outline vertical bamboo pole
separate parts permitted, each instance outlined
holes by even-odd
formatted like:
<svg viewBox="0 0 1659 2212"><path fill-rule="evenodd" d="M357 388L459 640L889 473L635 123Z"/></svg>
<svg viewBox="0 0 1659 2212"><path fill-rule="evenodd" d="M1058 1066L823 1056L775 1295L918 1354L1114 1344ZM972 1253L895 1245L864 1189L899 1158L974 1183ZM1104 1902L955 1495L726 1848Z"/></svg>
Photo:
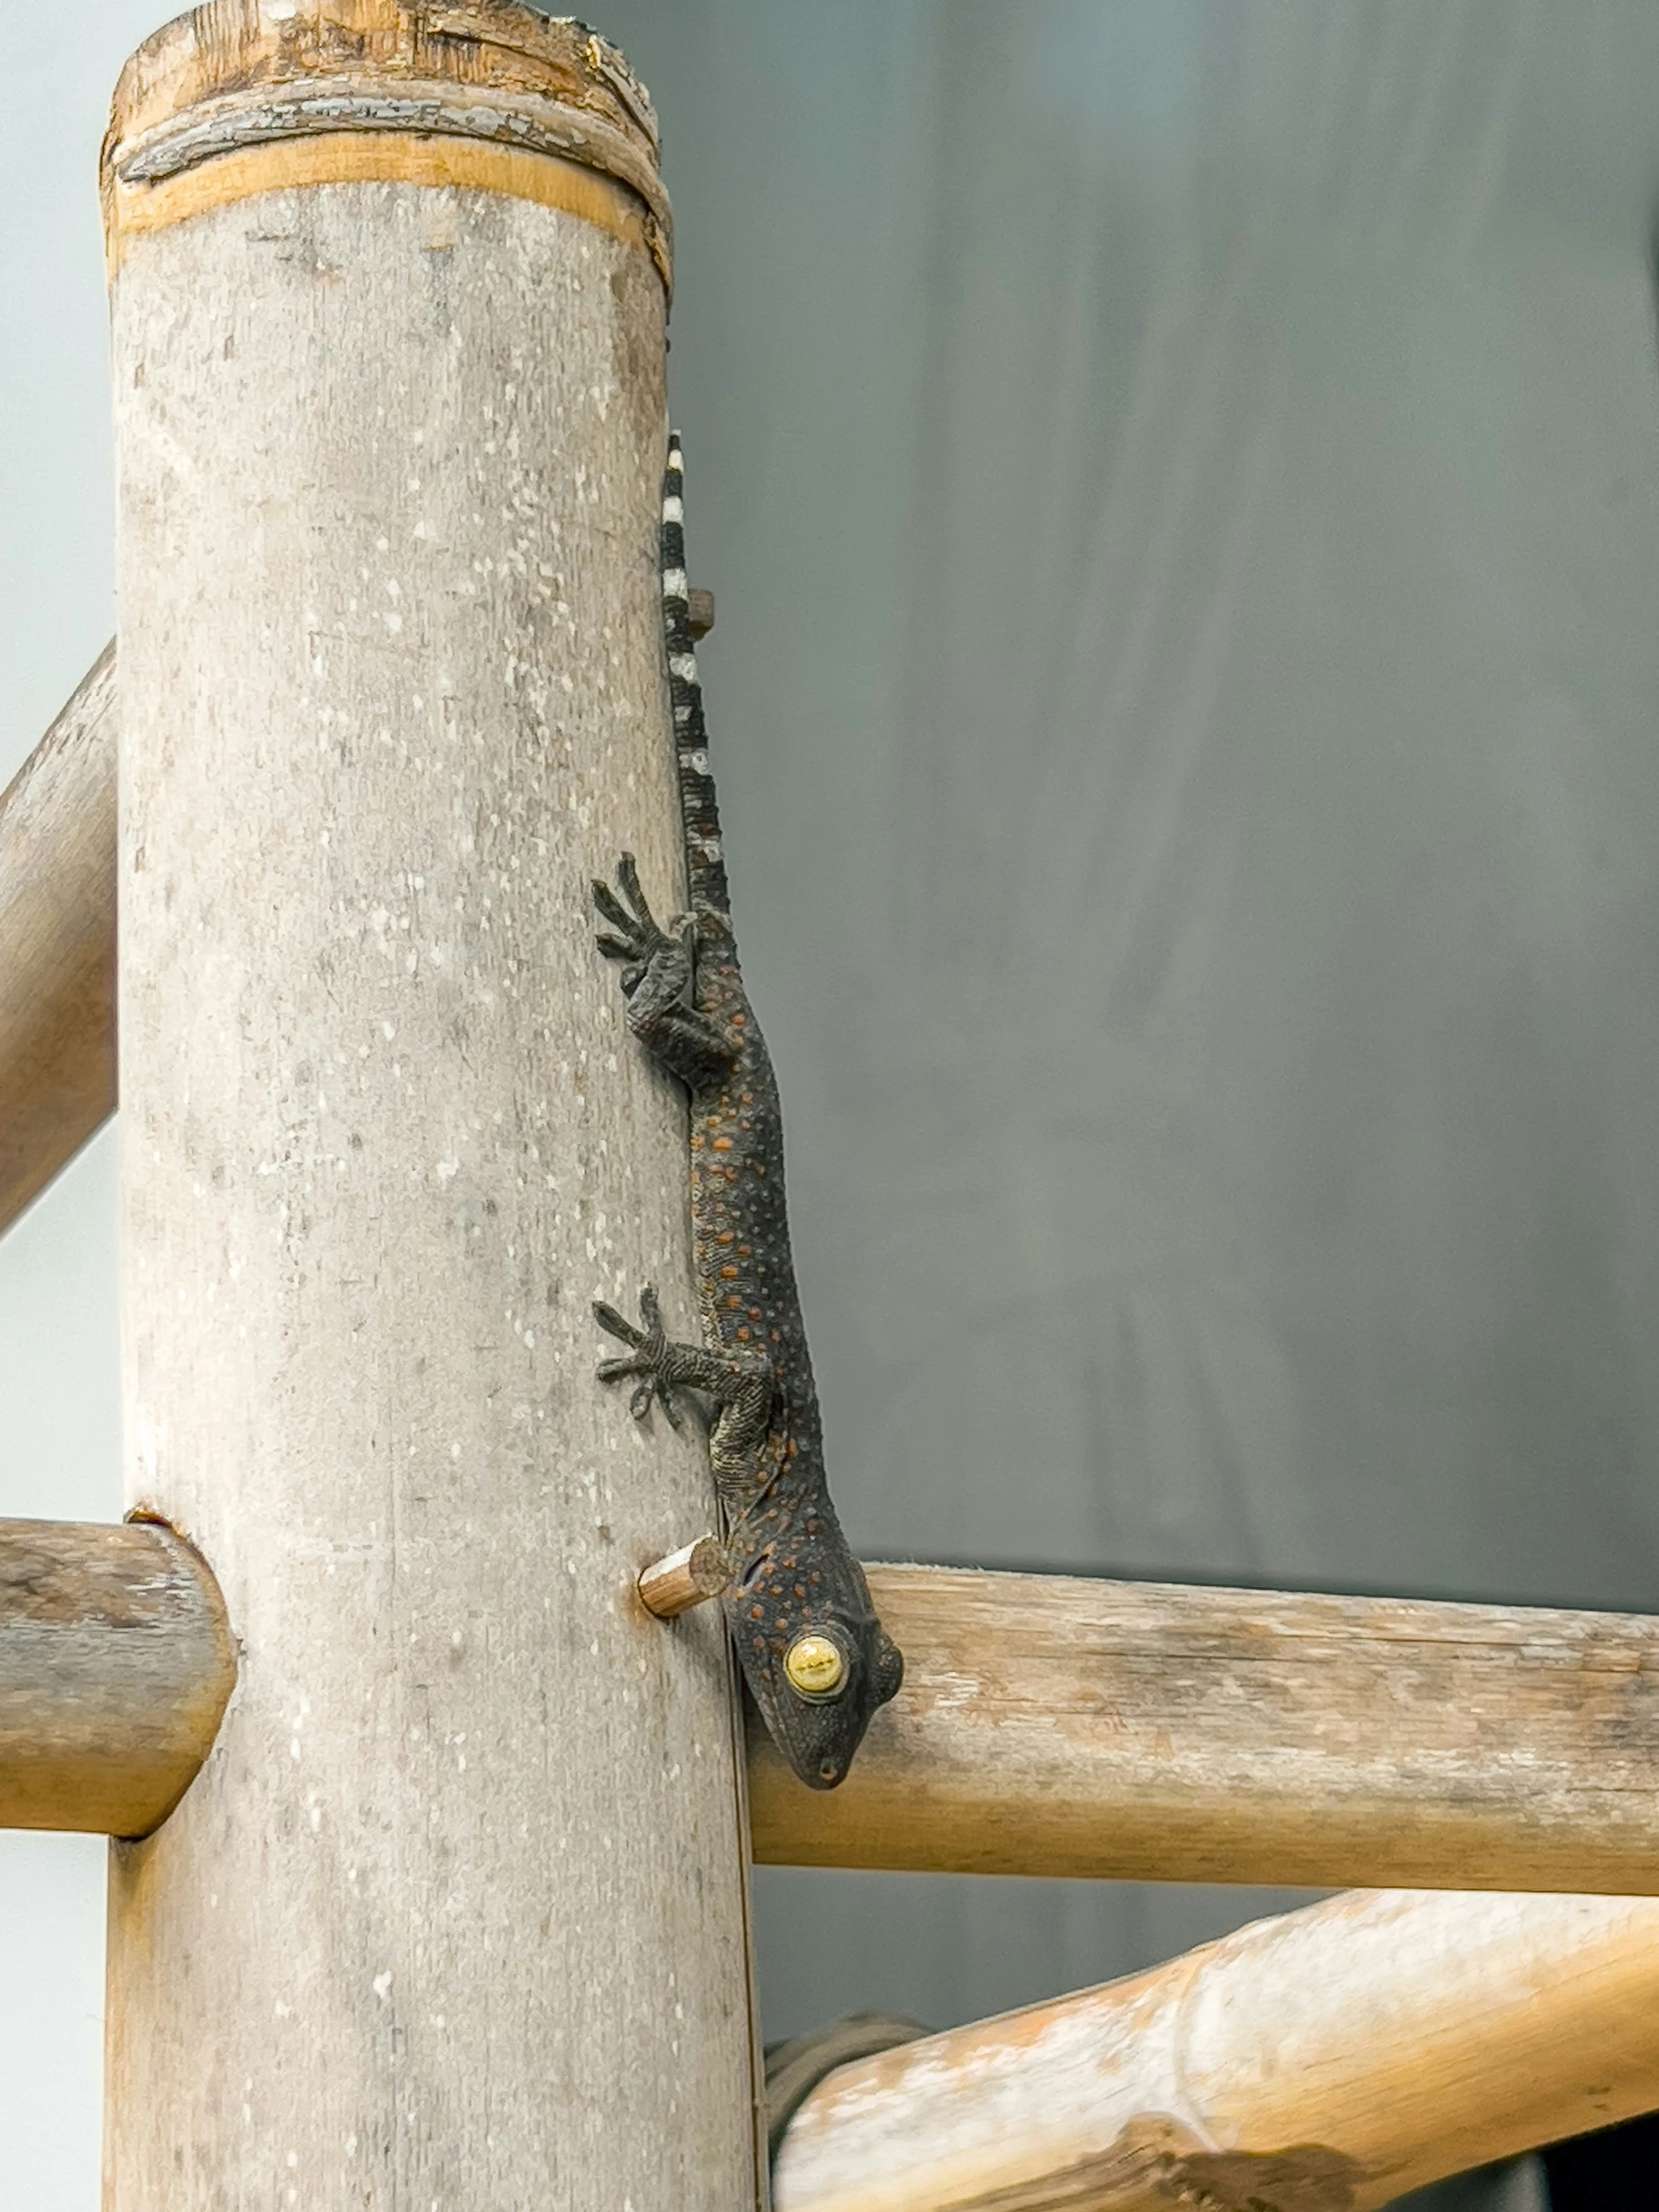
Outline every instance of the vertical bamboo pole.
<svg viewBox="0 0 1659 2212"><path fill-rule="evenodd" d="M131 1493L191 1533L217 1568L242 1646L240 1685L208 1768L155 1840L115 1849L111 1888L106 2206L118 2212L230 2207L729 2209L758 2197L742 1805L721 1624L651 1620L632 1594L638 1569L708 1520L705 1471L692 1441L643 1432L596 1382L590 1301L661 1280L689 1326L683 1107L628 1043L612 974L594 952L586 883L629 844L670 903L679 864L656 582L668 235L649 102L612 49L511 0L218 0L160 31L127 66L106 151L119 468L124 1315Z"/></svg>

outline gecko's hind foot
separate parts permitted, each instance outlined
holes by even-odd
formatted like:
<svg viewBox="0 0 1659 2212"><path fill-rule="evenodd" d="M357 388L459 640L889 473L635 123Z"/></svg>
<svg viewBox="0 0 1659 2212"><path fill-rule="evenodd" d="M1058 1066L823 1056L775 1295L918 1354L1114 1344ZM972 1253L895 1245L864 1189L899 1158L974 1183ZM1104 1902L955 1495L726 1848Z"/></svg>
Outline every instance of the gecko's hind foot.
<svg viewBox="0 0 1659 2212"><path fill-rule="evenodd" d="M631 1348L629 1357L601 1360L595 1373L605 1382L635 1379L635 1385L630 1397L630 1411L638 1421L646 1418L655 1402L660 1404L671 1425L679 1428L683 1421L674 1397L674 1379L669 1372L673 1350L663 1328L659 1301L654 1287L644 1287L640 1298L641 1326L634 1325L610 1304L596 1300L592 1311L601 1328Z"/></svg>
<svg viewBox="0 0 1659 2212"><path fill-rule="evenodd" d="M741 1036L695 1006L697 922L691 913L673 916L666 929L658 924L645 897L632 854L623 853L616 868L617 889L596 878L590 893L601 925L596 931L596 944L607 957L621 963L621 985L627 1005L627 1024L663 1066L693 1086L729 1068L741 1049Z"/></svg>
<svg viewBox="0 0 1659 2212"><path fill-rule="evenodd" d="M666 931L657 923L641 886L634 856L624 851L619 860L616 874L621 896L601 879L592 879L592 902L606 927L596 931L596 941L602 953L623 963L621 982L625 995L632 997L653 967L666 967L674 979L674 996L683 991L691 976L690 922L682 916Z"/></svg>

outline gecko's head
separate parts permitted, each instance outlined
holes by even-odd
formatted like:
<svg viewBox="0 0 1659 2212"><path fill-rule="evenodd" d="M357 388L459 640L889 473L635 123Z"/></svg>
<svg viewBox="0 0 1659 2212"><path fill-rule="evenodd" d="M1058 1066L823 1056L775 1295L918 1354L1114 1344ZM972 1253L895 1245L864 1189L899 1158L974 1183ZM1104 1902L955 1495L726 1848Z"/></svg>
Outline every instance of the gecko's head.
<svg viewBox="0 0 1659 2212"><path fill-rule="evenodd" d="M813 1610L806 1619L791 1622L784 1634L751 1639L744 1669L770 1734L800 1780L812 1789L834 1789L844 1778L875 1710L895 1695L902 1680L902 1657L869 1609L838 1606Z"/></svg>

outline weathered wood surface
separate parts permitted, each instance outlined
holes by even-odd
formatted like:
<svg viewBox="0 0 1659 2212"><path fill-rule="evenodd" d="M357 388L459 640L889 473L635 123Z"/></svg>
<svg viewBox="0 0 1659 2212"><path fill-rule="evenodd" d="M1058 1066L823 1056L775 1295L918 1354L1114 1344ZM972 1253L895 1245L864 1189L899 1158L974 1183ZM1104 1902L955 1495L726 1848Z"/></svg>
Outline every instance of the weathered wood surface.
<svg viewBox="0 0 1659 2212"><path fill-rule="evenodd" d="M874 1600L906 1658L902 1694L876 1716L849 1780L830 1796L805 1792L756 1730L750 1745L753 1844L758 1861L829 1866L1342 1887L1360 1885L1648 1894L1659 1892L1659 1620L1588 1612L1197 1588L891 1566L868 1569Z"/></svg>
<svg viewBox="0 0 1659 2212"><path fill-rule="evenodd" d="M0 800L0 1231L10 1224L112 1111L116 1092L115 1003L116 799L113 648L95 664Z"/></svg>
<svg viewBox="0 0 1659 2212"><path fill-rule="evenodd" d="M642 1429L595 1380L594 1296L631 1306L649 1280L689 1327L684 1104L631 1045L613 972L595 951L588 885L628 845L668 911L684 899L655 553L665 440L663 278L646 245L545 195L411 183L392 153L383 176L269 190L126 232L114 288L122 753L121 1141L129 1493L164 1508L215 1564L244 1653L238 1694L197 1784L153 1841L115 1849L110 1918L107 2212L256 2205L739 2207L759 2196L741 1750L721 1621L697 1614L667 1630L637 1600L639 1569L710 1523L707 1460L695 1438ZM520 8L458 0L439 9L300 6L204 10L158 42L197 36L235 107L239 39L264 72L375 18L360 47L370 107L395 37L447 39L485 79L512 34L517 72L554 40L580 76L588 35ZM149 147L194 143L145 108Z"/></svg>
<svg viewBox="0 0 1659 2212"><path fill-rule="evenodd" d="M1217 2212L1365 2212L1451 2173L1659 2106L1659 1901L1429 1894L1349 1894L1239 1933L1140 1976L945 2033L841 2068L811 2094L789 2127L774 2171L776 2212L1147 2212L1185 2204Z"/></svg>
<svg viewBox="0 0 1659 2212"><path fill-rule="evenodd" d="M145 1836L173 1810L209 1752L236 1679L235 1647L218 1584L196 1553L168 1529L142 1523L114 1525L0 1519L0 1827Z"/></svg>
<svg viewBox="0 0 1659 2212"><path fill-rule="evenodd" d="M89 672L0 800L0 1234L115 1109L117 1080L115 1019L117 700L113 643ZM714 593L695 589L691 594L693 636L706 636L714 623Z"/></svg>

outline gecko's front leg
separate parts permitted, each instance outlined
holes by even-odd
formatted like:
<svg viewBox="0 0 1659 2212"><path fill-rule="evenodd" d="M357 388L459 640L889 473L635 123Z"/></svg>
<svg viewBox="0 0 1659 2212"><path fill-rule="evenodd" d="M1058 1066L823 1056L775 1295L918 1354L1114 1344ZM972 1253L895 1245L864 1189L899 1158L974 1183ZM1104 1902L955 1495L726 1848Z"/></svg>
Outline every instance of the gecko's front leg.
<svg viewBox="0 0 1659 2212"><path fill-rule="evenodd" d="M715 1418L710 1435L710 1465L723 1503L734 1518L751 1504L765 1477L761 1465L775 1392L775 1376L771 1360L762 1350L718 1352L669 1339L663 1326L657 1293L648 1285L640 1295L641 1324L634 1325L606 1302L595 1302L593 1311L600 1326L630 1348L628 1356L601 1361L596 1372L603 1382L634 1381L630 1410L641 1420L657 1402L675 1427L681 1422L674 1392L687 1387L704 1392L715 1402Z"/></svg>

